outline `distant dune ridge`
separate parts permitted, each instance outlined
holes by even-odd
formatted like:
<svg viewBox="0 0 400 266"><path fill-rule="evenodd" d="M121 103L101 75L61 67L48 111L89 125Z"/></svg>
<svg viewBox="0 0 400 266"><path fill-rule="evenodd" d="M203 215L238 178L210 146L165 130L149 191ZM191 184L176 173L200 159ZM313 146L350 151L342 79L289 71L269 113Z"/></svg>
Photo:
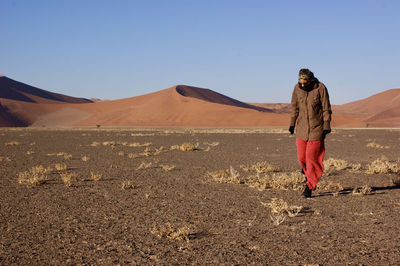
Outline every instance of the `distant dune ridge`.
<svg viewBox="0 0 400 266"><path fill-rule="evenodd" d="M179 85L144 95L117 100L102 101L95 98L91 99L77 98L44 90L13 80L4 76L0 76L0 126L46 126L50 127L61 126L141 126L186 126L223 127L243 126L248 127L277 126L289 126L290 104L284 103L245 103L211 90L183 85ZM374 126L400 126L400 89L392 89L359 101L333 107L333 126L357 127Z"/></svg>

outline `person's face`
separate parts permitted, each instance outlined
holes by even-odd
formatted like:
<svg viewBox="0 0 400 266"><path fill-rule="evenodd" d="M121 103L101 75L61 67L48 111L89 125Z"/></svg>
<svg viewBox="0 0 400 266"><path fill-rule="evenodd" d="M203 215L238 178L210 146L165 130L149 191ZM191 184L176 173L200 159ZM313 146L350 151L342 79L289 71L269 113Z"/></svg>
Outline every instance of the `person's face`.
<svg viewBox="0 0 400 266"><path fill-rule="evenodd" d="M304 79L299 79L298 84L299 82L300 87L304 88L305 87L308 85L309 85L309 81Z"/></svg>

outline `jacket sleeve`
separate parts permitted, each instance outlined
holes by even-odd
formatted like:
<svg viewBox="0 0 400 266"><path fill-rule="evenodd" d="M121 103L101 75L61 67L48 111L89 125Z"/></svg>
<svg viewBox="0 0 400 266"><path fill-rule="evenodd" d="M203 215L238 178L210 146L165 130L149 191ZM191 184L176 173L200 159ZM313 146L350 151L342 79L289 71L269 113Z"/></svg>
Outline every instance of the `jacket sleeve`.
<svg viewBox="0 0 400 266"><path fill-rule="evenodd" d="M331 106L329 98L329 95L326 87L323 85L321 89L321 97L322 105L323 119L324 123L323 126L323 130L331 130L330 124L331 120L331 115L332 113Z"/></svg>
<svg viewBox="0 0 400 266"><path fill-rule="evenodd" d="M299 109L297 95L295 91L296 91L296 87L295 87L292 94L291 105L291 115L290 126L294 126L296 125L296 121L298 117L299 113Z"/></svg>

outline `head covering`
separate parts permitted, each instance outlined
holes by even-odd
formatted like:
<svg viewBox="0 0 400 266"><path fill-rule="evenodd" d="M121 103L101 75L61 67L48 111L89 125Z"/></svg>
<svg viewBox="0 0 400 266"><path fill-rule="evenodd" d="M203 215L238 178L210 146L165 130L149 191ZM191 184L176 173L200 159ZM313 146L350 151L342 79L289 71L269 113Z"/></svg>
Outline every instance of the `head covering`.
<svg viewBox="0 0 400 266"><path fill-rule="evenodd" d="M310 81L314 79L315 78L313 72L312 72L308 69L300 69L299 74L299 79L309 80Z"/></svg>

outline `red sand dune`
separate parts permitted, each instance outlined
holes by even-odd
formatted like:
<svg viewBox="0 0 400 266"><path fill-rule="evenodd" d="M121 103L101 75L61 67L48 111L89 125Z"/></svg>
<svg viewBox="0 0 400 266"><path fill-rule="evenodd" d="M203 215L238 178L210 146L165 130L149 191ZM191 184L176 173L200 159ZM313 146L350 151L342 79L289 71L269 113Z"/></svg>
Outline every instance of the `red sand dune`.
<svg viewBox="0 0 400 266"><path fill-rule="evenodd" d="M289 126L289 104L250 104L238 101L213 91L189 86L180 85L148 94L119 100L91 102L87 100L49 92L2 77L0 83L2 93L0 99L0 126L94 126L98 125L107 126L246 126ZM352 111L353 105L336 107L341 110L333 114L332 126L364 127L367 123L352 115L351 111L343 112L347 108ZM375 112L376 118L388 125L385 119L389 118L394 121L400 120L397 108L380 114ZM24 90L18 88L12 84L25 85ZM375 107L371 104L371 113Z"/></svg>
<svg viewBox="0 0 400 266"><path fill-rule="evenodd" d="M358 118L363 121L367 124L371 126L380 126L378 127L386 126L391 127L396 126L400 126L400 89L392 89L379 93L364 99L333 107L335 112L341 114L345 114L354 117Z"/></svg>
<svg viewBox="0 0 400 266"><path fill-rule="evenodd" d="M4 76L0 76L0 98L19 101L41 103L58 103L62 102L67 103L88 103L92 101L86 99L73 97L61 94L51 92L34 87L11 79Z"/></svg>

